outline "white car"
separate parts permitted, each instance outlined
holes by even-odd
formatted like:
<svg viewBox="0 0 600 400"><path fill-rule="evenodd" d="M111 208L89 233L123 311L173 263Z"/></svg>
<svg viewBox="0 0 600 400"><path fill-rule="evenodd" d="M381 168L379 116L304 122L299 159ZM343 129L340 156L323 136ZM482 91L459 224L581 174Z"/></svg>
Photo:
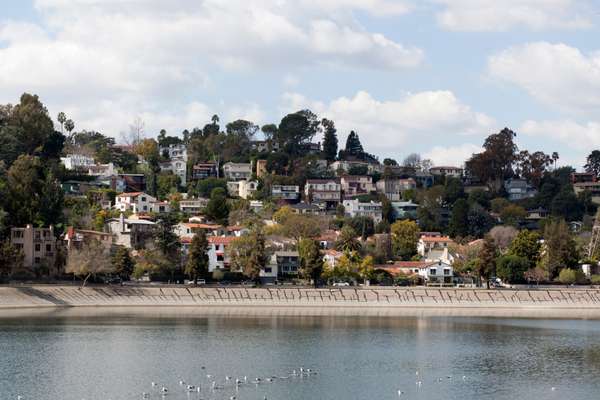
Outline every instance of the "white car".
<svg viewBox="0 0 600 400"><path fill-rule="evenodd" d="M347 282L334 282L333 285L335 287L346 287L351 285Z"/></svg>

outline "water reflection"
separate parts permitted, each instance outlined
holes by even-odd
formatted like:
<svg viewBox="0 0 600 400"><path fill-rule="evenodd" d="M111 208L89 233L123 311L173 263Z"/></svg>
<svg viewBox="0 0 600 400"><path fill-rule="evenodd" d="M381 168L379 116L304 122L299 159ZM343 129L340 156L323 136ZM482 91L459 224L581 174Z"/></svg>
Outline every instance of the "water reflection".
<svg viewBox="0 0 600 400"><path fill-rule="evenodd" d="M532 397L582 399L594 398L600 386L600 358L600 321L409 316L404 315L353 317L326 315L279 316L279 310L272 314L218 315L200 310L63 309L43 312L5 312L0 319L0 398L13 399L22 394L26 399L47 400L139 399L144 391L151 392L150 381L166 384L173 390L168 398L174 400L206 398L227 399L234 393L227 390L189 394L177 384L182 378L191 384L211 385L205 375L210 374L222 385L226 376L249 378L286 375L302 366L320 371L318 375L305 379L293 379L241 388L236 397L240 399L369 399L396 398L400 388L408 398L431 399L515 399ZM151 398L161 398L157 392Z"/></svg>

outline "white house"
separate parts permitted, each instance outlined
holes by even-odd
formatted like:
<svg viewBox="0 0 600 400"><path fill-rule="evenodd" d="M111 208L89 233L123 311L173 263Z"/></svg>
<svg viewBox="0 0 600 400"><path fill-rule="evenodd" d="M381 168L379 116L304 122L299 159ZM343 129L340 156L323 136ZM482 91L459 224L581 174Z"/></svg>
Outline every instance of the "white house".
<svg viewBox="0 0 600 400"><path fill-rule="evenodd" d="M134 213L147 212L152 212L152 204L157 202L156 198L147 194L143 192L131 192L129 193L122 193L116 196L115 201L115 209L122 211L120 212L130 211Z"/></svg>
<svg viewBox="0 0 600 400"><path fill-rule="evenodd" d="M281 200L291 202L297 202L300 198L300 187L297 185L272 185L271 191L271 195L274 200Z"/></svg>
<svg viewBox="0 0 600 400"><path fill-rule="evenodd" d="M311 203L323 204L329 207L334 207L341 202L341 181L337 178L333 178L331 179L308 179L304 188L306 199Z"/></svg>
<svg viewBox="0 0 600 400"><path fill-rule="evenodd" d="M403 261L381 268L394 275L400 273L406 275L418 275L429 285L451 285L453 282L453 266L442 261L429 262L427 261Z"/></svg>
<svg viewBox="0 0 600 400"><path fill-rule="evenodd" d="M79 154L70 154L65 157L61 157L61 161L64 165L67 170L82 169L86 169L91 166L95 165L95 160L91 157Z"/></svg>
<svg viewBox="0 0 600 400"><path fill-rule="evenodd" d="M327 263L329 267L334 268L344 253L336 250L334 249L329 249L324 251L323 261Z"/></svg>
<svg viewBox="0 0 600 400"><path fill-rule="evenodd" d="M204 230L207 236L220 236L225 234L225 229L221 225L192 222L181 222L174 226L173 230L176 235L181 238L191 238L200 230Z"/></svg>
<svg viewBox="0 0 600 400"><path fill-rule="evenodd" d="M180 178L180 182L183 187L187 184L187 163L188 159L186 146L183 144L172 144L168 147L160 147L160 154L168 154L169 161L163 162L160 166L162 171L171 171Z"/></svg>
<svg viewBox="0 0 600 400"><path fill-rule="evenodd" d="M360 216L364 216L373 219L374 223L376 224L382 221L382 202L373 202L373 201L366 203L360 202L357 198L352 200L344 200L343 204L346 214L351 217Z"/></svg>
<svg viewBox="0 0 600 400"><path fill-rule="evenodd" d="M180 211L189 214L200 214L207 205L209 200L204 198L196 198L198 199L193 199L181 200L179 204L180 206Z"/></svg>
<svg viewBox="0 0 600 400"><path fill-rule="evenodd" d="M430 174L436 176L444 176L457 178L461 178L463 174L463 169L458 167L448 166L436 166L430 168L429 171Z"/></svg>
<svg viewBox="0 0 600 400"><path fill-rule="evenodd" d="M230 259L227 253L227 247L237 238L233 236L208 236L209 248L208 254L209 262L209 272L212 272L216 269L221 269L221 270L230 268Z"/></svg>
<svg viewBox="0 0 600 400"><path fill-rule="evenodd" d="M228 162L223 165L223 173L225 178L231 181L247 180L251 178L252 172L252 163L238 163Z"/></svg>
<svg viewBox="0 0 600 400"><path fill-rule="evenodd" d="M444 250L448 250L449 245L454 244L453 240L446 236L436 236L422 235L419 240L417 244L417 251L420 256L426 259L430 260L439 259L443 257Z"/></svg>
<svg viewBox="0 0 600 400"><path fill-rule="evenodd" d="M118 174L118 170L117 170L112 162L107 164L100 164L92 165L88 167L88 176L109 177Z"/></svg>

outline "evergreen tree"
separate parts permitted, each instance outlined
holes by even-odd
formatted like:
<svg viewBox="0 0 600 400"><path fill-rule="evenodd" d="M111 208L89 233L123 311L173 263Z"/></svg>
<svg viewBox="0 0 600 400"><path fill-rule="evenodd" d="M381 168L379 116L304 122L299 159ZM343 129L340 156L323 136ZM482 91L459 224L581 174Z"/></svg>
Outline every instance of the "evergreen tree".
<svg viewBox="0 0 600 400"><path fill-rule="evenodd" d="M194 236L192 240L185 269L185 274L189 276L194 282L196 285L199 277L206 278L208 275L209 260L207 252L209 244L204 230L199 230Z"/></svg>
<svg viewBox="0 0 600 400"><path fill-rule="evenodd" d="M456 200L452 208L452 213L451 218L449 224L449 231L451 236L465 238L469 233L469 204L464 198L460 198Z"/></svg>
<svg viewBox="0 0 600 400"><path fill-rule="evenodd" d="M298 245L298 249L300 261L300 273L304 278L312 280L315 287L318 287L318 281L323 271L323 258L321 254L319 242L312 239L302 239Z"/></svg>
<svg viewBox="0 0 600 400"><path fill-rule="evenodd" d="M124 280L129 280L134 271L135 263L131 257L130 253L128 249L124 247L119 247L116 251L112 259L112 263L114 270L114 272Z"/></svg>
<svg viewBox="0 0 600 400"><path fill-rule="evenodd" d="M221 223L226 223L229 213L229 207L227 203L227 199L225 190L221 187L217 187L212 190L210 198L206 208L206 215L215 221Z"/></svg>
<svg viewBox="0 0 600 400"><path fill-rule="evenodd" d="M337 155L338 147L338 140L336 132L337 132L333 121L325 119L323 119L321 123L324 128L323 145L323 152L326 160L330 161L330 162L335 160Z"/></svg>
<svg viewBox="0 0 600 400"><path fill-rule="evenodd" d="M234 269L243 271L244 275L253 280L258 280L260 275L260 271L266 264L268 257L266 250L264 233L256 226L251 232L238 238L230 245L229 249L231 260L231 264Z"/></svg>
<svg viewBox="0 0 600 400"><path fill-rule="evenodd" d="M355 131L351 131L347 138L345 147L344 151L346 155L361 156L364 152L363 148L358 135Z"/></svg>

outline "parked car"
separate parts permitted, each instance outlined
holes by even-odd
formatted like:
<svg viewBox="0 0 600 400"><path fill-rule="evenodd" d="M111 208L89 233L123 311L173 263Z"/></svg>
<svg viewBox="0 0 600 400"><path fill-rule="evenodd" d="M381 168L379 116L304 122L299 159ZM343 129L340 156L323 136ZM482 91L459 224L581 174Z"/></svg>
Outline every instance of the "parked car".
<svg viewBox="0 0 600 400"><path fill-rule="evenodd" d="M347 282L334 282L333 285L335 287L346 287L351 285Z"/></svg>

